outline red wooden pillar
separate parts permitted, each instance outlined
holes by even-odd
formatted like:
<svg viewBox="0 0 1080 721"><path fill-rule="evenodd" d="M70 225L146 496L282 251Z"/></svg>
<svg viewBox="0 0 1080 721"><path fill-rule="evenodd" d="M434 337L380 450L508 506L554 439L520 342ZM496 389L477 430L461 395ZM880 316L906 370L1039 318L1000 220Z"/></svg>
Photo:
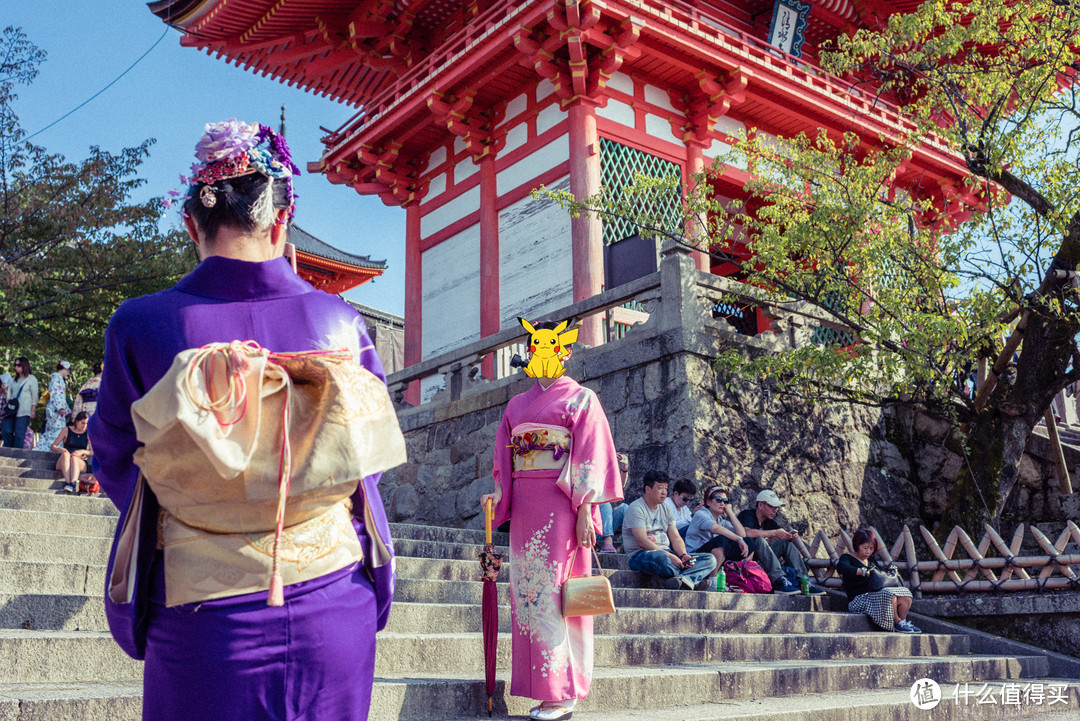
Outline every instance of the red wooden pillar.
<svg viewBox="0 0 1080 721"><path fill-rule="evenodd" d="M480 165L480 285L480 326L481 338L492 335L500 331L500 285L498 209L496 205L497 195L496 173L494 157L490 154L482 159ZM484 377L491 379L495 378L494 354L488 354L481 363L481 371Z"/></svg>
<svg viewBox="0 0 1080 721"><path fill-rule="evenodd" d="M407 368L417 364L422 360L422 285L421 223L420 204L415 202L406 207L406 250L405 273L405 332L404 363ZM413 381L409 386L405 395L405 401L417 407L420 403L420 381Z"/></svg>
<svg viewBox="0 0 1080 721"><path fill-rule="evenodd" d="M568 109L569 132L570 192L579 200L597 193L600 188L600 167L599 144L594 104L579 98ZM601 219L590 215L571 219L573 301L577 302L602 292L604 276L602 232ZM582 321L579 342L589 346L598 346L604 342L602 315L595 315Z"/></svg>
<svg viewBox="0 0 1080 721"><path fill-rule="evenodd" d="M688 194L693 192L695 188L695 176L703 172L705 166L702 146L694 141L690 141L686 143L687 149L686 181ZM691 255L698 270L710 272L710 261L707 252L699 251L693 251ZM695 219L692 228L688 229L692 240L698 240L706 231Z"/></svg>

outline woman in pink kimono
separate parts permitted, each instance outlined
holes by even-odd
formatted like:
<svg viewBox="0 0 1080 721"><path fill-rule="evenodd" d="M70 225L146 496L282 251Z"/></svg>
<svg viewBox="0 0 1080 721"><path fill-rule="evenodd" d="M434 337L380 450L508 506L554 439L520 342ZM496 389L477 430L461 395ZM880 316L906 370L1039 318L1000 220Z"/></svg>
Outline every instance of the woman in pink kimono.
<svg viewBox="0 0 1080 721"><path fill-rule="evenodd" d="M509 401L496 435L493 473L496 492L481 498L482 505L490 498L495 502L495 526L510 520L510 574L512 633L512 663L511 694L541 700L529 716L540 721L563 721L570 718L577 699L587 697L591 682L593 659L593 620L591 616L564 618L561 613L561 590L566 577L589 575L592 565L591 548L601 527L597 504L622 499L621 476L608 422L596 394L561 373L561 365L550 377L538 376L536 385ZM526 328L551 331L555 324L537 324ZM572 569L568 568L573 550L584 547L577 555ZM535 336L530 339L530 353L536 350ZM569 357L564 341L561 361Z"/></svg>

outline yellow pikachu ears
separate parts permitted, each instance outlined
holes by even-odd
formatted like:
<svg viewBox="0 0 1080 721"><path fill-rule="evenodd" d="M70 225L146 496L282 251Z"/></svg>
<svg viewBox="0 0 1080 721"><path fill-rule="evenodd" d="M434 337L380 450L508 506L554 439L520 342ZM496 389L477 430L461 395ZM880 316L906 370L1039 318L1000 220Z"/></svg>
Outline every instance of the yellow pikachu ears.
<svg viewBox="0 0 1080 721"><path fill-rule="evenodd" d="M535 334L535 329L526 319L522 317L518 317L518 321L527 332L531 334Z"/></svg>
<svg viewBox="0 0 1080 721"><path fill-rule="evenodd" d="M564 346L570 345L577 342L579 329L577 327L559 335L559 342Z"/></svg>

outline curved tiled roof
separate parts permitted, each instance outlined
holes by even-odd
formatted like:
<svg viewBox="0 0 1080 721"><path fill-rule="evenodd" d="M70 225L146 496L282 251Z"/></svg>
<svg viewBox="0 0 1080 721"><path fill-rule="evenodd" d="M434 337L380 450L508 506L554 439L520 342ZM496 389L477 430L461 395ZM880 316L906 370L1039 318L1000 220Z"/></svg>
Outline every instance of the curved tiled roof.
<svg viewBox="0 0 1080 721"><path fill-rule="evenodd" d="M332 246L294 224L289 230L289 241L295 245L298 250L314 256L357 267L374 270L385 271L387 267L386 260L371 260L369 256L362 256L350 254Z"/></svg>

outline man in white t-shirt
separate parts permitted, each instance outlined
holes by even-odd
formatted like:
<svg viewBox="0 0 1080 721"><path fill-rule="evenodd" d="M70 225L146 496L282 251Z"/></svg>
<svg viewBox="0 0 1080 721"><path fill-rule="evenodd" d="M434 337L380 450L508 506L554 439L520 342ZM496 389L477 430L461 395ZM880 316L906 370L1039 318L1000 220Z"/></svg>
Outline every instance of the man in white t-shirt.
<svg viewBox="0 0 1080 721"><path fill-rule="evenodd" d="M687 554L683 540L677 530L673 513L664 503L667 493L668 479L661 474L651 471L645 474L643 496L629 505L623 520L623 545L630 569L664 579L664 588L675 589L680 587L704 589L717 563L711 554Z"/></svg>
<svg viewBox="0 0 1080 721"><path fill-rule="evenodd" d="M672 488L672 492L666 497L664 503L674 513L676 529L685 542L687 530L692 519L697 491L697 486L693 481L684 479L675 482Z"/></svg>

